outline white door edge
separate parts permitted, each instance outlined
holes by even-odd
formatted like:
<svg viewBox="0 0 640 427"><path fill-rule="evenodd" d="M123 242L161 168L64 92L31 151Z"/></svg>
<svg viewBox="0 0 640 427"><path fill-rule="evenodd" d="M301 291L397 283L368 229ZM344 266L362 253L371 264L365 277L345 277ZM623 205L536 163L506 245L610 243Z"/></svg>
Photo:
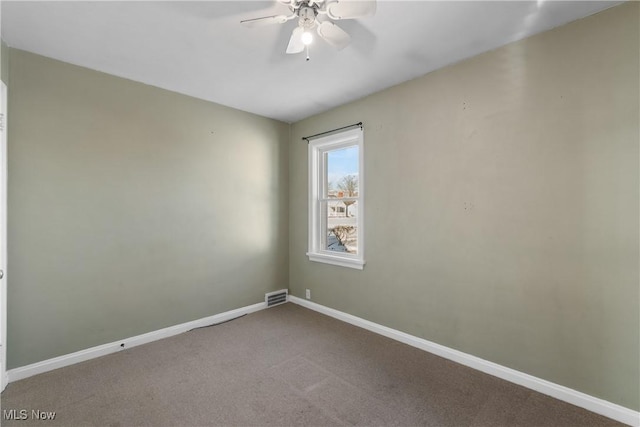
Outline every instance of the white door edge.
<svg viewBox="0 0 640 427"><path fill-rule="evenodd" d="M0 391L4 390L7 384L6 361L7 317L7 276L6 272L7 248L7 87L5 83L0 80L0 122L0 226L0 270L2 273L2 278L0 278Z"/></svg>

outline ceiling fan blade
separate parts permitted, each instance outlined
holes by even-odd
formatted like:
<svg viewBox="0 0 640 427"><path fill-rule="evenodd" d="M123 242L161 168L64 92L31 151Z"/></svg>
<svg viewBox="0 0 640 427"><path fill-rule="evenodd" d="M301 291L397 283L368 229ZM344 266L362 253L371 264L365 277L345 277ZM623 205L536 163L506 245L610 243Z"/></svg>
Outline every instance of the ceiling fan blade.
<svg viewBox="0 0 640 427"><path fill-rule="evenodd" d="M272 15L274 16L269 16L257 18L250 19L241 21L241 22L245 27L252 28L257 27L274 24L281 24L287 22L289 19L289 17L285 15Z"/></svg>
<svg viewBox="0 0 640 427"><path fill-rule="evenodd" d="M303 52L305 44L302 42L302 34L304 31L302 27L296 27L293 31L286 50L286 54L293 54Z"/></svg>
<svg viewBox="0 0 640 427"><path fill-rule="evenodd" d="M336 1L328 4L326 8L329 17L334 20L359 18L360 17L371 16L375 14L377 6L376 0L336 0Z"/></svg>
<svg viewBox="0 0 640 427"><path fill-rule="evenodd" d="M320 37L321 37L331 45L340 50L344 48L349 44L351 39L348 33L347 33L338 26L332 22L328 21L323 21L318 27L317 31Z"/></svg>

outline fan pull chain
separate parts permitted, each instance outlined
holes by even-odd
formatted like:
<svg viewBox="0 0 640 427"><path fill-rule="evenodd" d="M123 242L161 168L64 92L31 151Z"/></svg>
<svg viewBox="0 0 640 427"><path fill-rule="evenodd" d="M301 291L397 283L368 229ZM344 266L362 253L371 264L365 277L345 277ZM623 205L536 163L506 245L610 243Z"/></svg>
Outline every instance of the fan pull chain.
<svg viewBox="0 0 640 427"><path fill-rule="evenodd" d="M310 60L309 51L309 45L306 45L306 51L307 55L306 57L306 61L309 61Z"/></svg>

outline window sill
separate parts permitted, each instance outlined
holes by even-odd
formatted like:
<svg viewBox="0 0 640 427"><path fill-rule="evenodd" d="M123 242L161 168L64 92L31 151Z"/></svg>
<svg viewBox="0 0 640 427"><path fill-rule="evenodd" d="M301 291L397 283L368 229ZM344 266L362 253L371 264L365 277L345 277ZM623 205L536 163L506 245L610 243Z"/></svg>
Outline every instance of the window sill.
<svg viewBox="0 0 640 427"><path fill-rule="evenodd" d="M310 261L318 262L361 270L364 268L365 261L360 259L331 255L319 253L306 253Z"/></svg>

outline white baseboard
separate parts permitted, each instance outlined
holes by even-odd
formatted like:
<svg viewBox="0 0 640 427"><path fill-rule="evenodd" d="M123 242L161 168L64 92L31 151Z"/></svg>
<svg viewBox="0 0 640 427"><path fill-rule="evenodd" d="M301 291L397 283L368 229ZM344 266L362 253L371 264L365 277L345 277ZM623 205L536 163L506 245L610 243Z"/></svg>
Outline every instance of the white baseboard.
<svg viewBox="0 0 640 427"><path fill-rule="evenodd" d="M475 369L561 400L626 424L636 427L640 426L640 412L635 411L624 407L548 381L533 376L477 357L445 346L386 327L364 319L293 296L289 294L289 301L318 312L420 349Z"/></svg>
<svg viewBox="0 0 640 427"><path fill-rule="evenodd" d="M13 382L39 374L106 355L183 333L192 329L223 322L254 312L267 308L266 303L262 302L204 318L169 327L155 331L109 343L32 364L6 371L8 382Z"/></svg>

